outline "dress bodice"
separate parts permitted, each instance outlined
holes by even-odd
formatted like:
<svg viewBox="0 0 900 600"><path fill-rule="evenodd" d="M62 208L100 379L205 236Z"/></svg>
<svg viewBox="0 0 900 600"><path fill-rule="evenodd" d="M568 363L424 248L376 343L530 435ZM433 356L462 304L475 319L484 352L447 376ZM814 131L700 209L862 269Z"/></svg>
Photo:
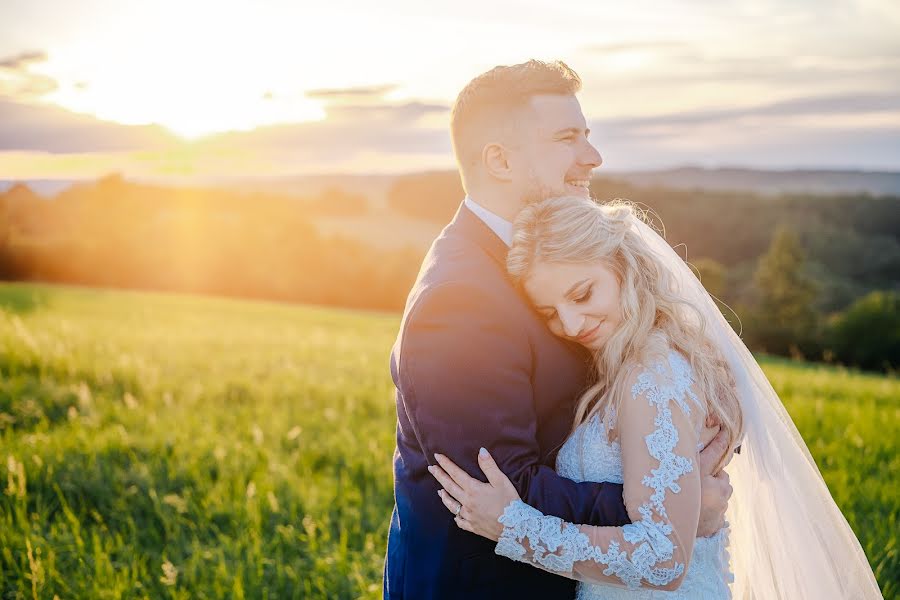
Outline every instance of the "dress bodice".
<svg viewBox="0 0 900 600"><path fill-rule="evenodd" d="M734 580L729 568L729 558L727 550L728 532L727 527L710 538L697 538L688 572L680 588L674 591L642 590L630 590L610 585L579 582L576 600L723 600L731 597L727 584ZM561 448L557 456L556 469L559 474L576 481L623 483L623 475L620 443L608 440L608 433L615 425L615 411L609 411L602 420L598 414L576 429Z"/></svg>
<svg viewBox="0 0 900 600"><path fill-rule="evenodd" d="M498 553L574 576L579 579L577 600L724 600L732 598L729 585L733 580L729 565L727 526L709 538L696 538L687 571L679 587L674 592L644 587L645 577L663 582L678 572L679 565L670 570L653 567L654 562L672 556L672 547L668 542L673 532L665 508L666 498L680 491L678 479L693 470L689 457L676 456L674 449L680 437L673 424L673 411L678 410L687 415L701 408L692 389L693 375L690 365L682 355L672 351L667 358L649 366L638 377L627 402L647 402L656 408L655 429L644 439L656 465L641 482L655 492L641 508L644 520L625 527L625 541L636 541L633 557L623 552L619 542L613 541L608 548L596 545L576 529L519 502L517 506L510 505L501 521L507 527L498 546ZM557 456L556 470L563 476L578 481L626 483L619 439L610 441L609 432L618 425L615 410L610 409L579 426L562 446ZM594 561L608 567L604 574L615 574L622 582L608 583L600 578L578 577L576 565L589 565ZM697 440L704 419L694 418L692 427L685 429L685 419L680 420L683 435L693 434ZM526 541L535 552L527 551L519 543Z"/></svg>

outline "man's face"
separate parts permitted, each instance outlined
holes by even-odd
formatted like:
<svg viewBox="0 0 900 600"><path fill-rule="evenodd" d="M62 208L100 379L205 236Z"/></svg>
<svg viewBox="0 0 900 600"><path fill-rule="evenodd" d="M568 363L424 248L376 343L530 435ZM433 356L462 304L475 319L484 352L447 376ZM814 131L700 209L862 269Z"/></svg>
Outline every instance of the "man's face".
<svg viewBox="0 0 900 600"><path fill-rule="evenodd" d="M574 95L539 95L531 98L529 110L524 111L519 123L520 143L511 152L510 159L524 205L550 197L561 196L577 196L588 197L591 171L602 163L601 156L588 140L589 131L579 103Z"/></svg>

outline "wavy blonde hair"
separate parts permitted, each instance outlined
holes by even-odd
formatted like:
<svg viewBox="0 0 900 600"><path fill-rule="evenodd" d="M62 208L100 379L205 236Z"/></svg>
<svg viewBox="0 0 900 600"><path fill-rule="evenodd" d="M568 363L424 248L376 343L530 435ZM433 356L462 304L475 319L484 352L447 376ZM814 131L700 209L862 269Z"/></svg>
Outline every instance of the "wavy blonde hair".
<svg viewBox="0 0 900 600"><path fill-rule="evenodd" d="M514 237L507 261L507 270L517 285L522 286L536 263L604 263L617 275L621 290L622 321L601 350L595 351L596 380L582 395L577 404L573 430L610 406L619 414L619 404L626 395L624 388L634 368L655 357L666 356L671 347L689 359L701 399L705 399L706 414L715 418L728 435L731 448L742 433L743 419L732 374L724 358L715 348L706 334L706 324L700 309L678 294L673 276L634 228L637 220L646 220L646 215L626 201L618 200L604 204L580 197L561 197L548 199L529 205L519 213L514 226Z"/></svg>

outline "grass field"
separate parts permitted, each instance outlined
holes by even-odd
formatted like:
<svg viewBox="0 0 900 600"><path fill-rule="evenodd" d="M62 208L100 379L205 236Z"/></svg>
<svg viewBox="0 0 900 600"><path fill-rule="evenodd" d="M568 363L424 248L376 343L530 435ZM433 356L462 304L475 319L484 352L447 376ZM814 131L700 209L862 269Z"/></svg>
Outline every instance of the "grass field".
<svg viewBox="0 0 900 600"><path fill-rule="evenodd" d="M379 596L383 554L391 504L391 459L394 443L394 407L387 363L399 316L196 297L0 284L0 490L0 598L350 598ZM764 367L806 439L835 498L863 544L886 598L900 598L900 482L900 380L770 360Z"/></svg>

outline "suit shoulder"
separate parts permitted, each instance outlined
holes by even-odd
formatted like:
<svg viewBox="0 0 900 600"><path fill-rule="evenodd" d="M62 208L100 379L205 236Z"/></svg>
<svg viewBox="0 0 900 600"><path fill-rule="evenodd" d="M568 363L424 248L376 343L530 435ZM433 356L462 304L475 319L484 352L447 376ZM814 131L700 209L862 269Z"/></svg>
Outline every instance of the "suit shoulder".
<svg viewBox="0 0 900 600"><path fill-rule="evenodd" d="M460 292L503 296L514 291L511 283L507 278L504 267L491 257L475 243L461 236L449 235L446 232L435 240L425 257L416 280L409 295L405 312L409 312L423 299L434 294L445 296Z"/></svg>
<svg viewBox="0 0 900 600"><path fill-rule="evenodd" d="M446 281L470 282L477 284L506 282L504 266L498 263L473 241L459 235L445 234L436 239L423 261L422 275L421 279L426 283L440 283Z"/></svg>

